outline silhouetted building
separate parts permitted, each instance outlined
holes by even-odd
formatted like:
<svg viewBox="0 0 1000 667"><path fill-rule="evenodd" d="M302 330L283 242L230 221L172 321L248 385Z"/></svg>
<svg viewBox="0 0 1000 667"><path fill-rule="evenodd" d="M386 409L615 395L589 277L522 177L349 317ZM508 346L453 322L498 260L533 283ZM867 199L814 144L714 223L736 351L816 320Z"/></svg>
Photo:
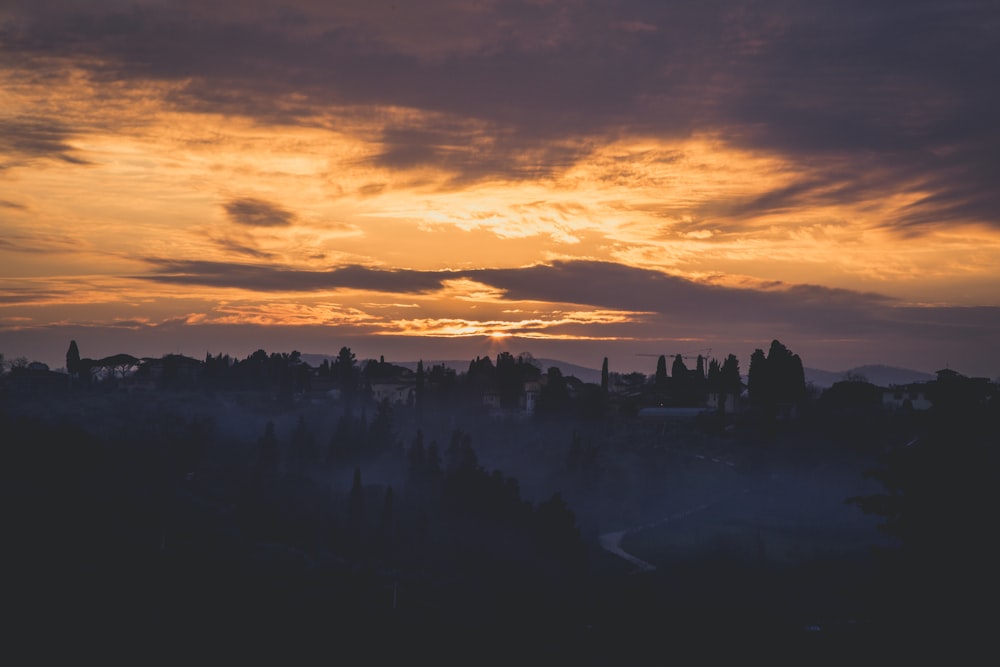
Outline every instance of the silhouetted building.
<svg viewBox="0 0 1000 667"><path fill-rule="evenodd" d="M390 405L409 405L413 403L415 394L415 381L404 381L400 380L393 380L373 382L370 385L372 398L378 403L388 401Z"/></svg>

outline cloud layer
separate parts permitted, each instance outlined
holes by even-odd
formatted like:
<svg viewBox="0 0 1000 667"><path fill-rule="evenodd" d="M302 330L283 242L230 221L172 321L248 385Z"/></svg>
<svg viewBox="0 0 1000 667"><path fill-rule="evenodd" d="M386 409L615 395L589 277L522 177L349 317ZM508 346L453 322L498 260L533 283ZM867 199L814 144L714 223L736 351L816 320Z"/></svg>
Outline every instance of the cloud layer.
<svg viewBox="0 0 1000 667"><path fill-rule="evenodd" d="M223 205L228 217L234 223L254 227L283 227L291 225L295 218L293 213L279 206L256 198L245 197L228 201Z"/></svg>
<svg viewBox="0 0 1000 667"><path fill-rule="evenodd" d="M1000 6L991 0L670 2L660 0L429 2L412 5L384 0L199 1L13 0L0 9L0 173L12 187L0 197L0 331L121 321L329 326L351 334L477 335L488 330L565 340L756 340L783 331L807 341L856 341L877 356L906 348L915 365L946 342L976 347L996 332L1000 255L1000 93L993 64L1000 61Z"/></svg>

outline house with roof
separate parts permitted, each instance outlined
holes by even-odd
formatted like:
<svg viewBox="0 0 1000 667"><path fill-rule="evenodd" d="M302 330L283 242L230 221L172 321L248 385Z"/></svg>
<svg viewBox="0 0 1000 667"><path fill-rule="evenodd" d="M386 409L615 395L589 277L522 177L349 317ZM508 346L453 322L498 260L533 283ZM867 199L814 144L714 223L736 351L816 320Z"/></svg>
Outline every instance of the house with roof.
<svg viewBox="0 0 1000 667"><path fill-rule="evenodd" d="M415 399L415 382L400 378L395 380L389 379L373 381L369 384L372 399L378 403L388 402L391 405L412 405Z"/></svg>

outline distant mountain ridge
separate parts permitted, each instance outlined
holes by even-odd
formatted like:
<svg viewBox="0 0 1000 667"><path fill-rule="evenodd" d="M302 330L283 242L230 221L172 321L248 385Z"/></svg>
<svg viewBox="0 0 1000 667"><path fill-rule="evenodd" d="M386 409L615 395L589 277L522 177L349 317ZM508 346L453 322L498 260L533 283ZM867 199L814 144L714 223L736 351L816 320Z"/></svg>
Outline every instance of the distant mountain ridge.
<svg viewBox="0 0 1000 667"><path fill-rule="evenodd" d="M804 368L806 382L820 389L830 388L834 383L845 380L849 377L862 377L872 384L883 387L930 381L935 379L935 375L911 369L874 364L865 365L842 371L833 371L811 368ZM534 363L546 372L550 367L556 367L566 376L573 376L584 382L600 384L601 370L557 360L545 358L535 358ZM441 364L460 373L467 371L472 359L460 359L444 360L428 359L423 362L425 368ZM308 354L301 354L302 360L314 367L320 365L325 358L332 362L336 355ZM396 365L415 370L418 362L386 360Z"/></svg>
<svg viewBox="0 0 1000 667"><path fill-rule="evenodd" d="M836 372L810 368L804 368L806 382L820 388L827 388L840 381L846 380L849 376L863 378L875 386L885 387L930 381L936 379L935 375L915 370L881 365L865 365L844 371Z"/></svg>

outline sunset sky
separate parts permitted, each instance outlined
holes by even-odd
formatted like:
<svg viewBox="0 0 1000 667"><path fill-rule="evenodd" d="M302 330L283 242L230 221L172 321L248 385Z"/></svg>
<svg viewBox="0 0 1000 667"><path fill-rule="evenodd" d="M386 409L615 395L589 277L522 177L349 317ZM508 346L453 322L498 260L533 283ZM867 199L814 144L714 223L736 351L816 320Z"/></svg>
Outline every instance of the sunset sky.
<svg viewBox="0 0 1000 667"><path fill-rule="evenodd" d="M4 0L0 5L0 352L63 366L68 342L77 339L82 356L228 353L243 357L256 349L331 354L348 344L359 356L397 360L469 358L506 349L598 367L607 355L613 370L654 372L653 354L737 354L745 373L750 353L777 337L811 367L839 370L870 363L998 377L1000 368L1000 2L823 0L575 2L571 1L365 0Z"/></svg>

